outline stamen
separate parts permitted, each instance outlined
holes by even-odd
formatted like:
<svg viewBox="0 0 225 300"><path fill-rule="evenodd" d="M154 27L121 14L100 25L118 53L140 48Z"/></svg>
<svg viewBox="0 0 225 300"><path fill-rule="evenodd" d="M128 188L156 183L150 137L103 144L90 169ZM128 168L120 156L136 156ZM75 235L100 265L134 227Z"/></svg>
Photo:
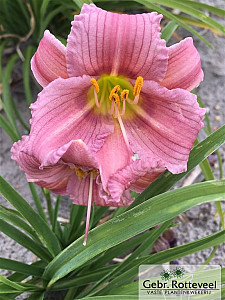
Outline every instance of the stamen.
<svg viewBox="0 0 225 300"><path fill-rule="evenodd" d="M143 86L143 77L139 76L140 77L137 77L133 91L134 96L138 96L140 94L142 86Z"/></svg>
<svg viewBox="0 0 225 300"><path fill-rule="evenodd" d="M95 89L94 91L95 103L97 107L101 107L100 106L98 99L97 93Z"/></svg>
<svg viewBox="0 0 225 300"><path fill-rule="evenodd" d="M93 183L93 179L94 175L92 171L90 174L89 194L88 197L88 204L87 209L86 224L85 233L83 245L86 246L87 239L88 235L89 226L91 210L92 200Z"/></svg>
<svg viewBox="0 0 225 300"><path fill-rule="evenodd" d="M118 93L120 89L120 87L121 86L117 85L111 90L109 97L109 98L112 102L113 95Z"/></svg>
<svg viewBox="0 0 225 300"><path fill-rule="evenodd" d="M125 113L126 105L126 101L124 99L123 104L123 106L122 111L120 115L123 116Z"/></svg>
<svg viewBox="0 0 225 300"><path fill-rule="evenodd" d="M83 177L84 175L84 171L79 168L76 168L75 171L78 178L79 179L85 178Z"/></svg>
<svg viewBox="0 0 225 300"><path fill-rule="evenodd" d="M97 93L99 93L100 89L98 84L95 78L92 78L91 81L92 85L93 85L96 92Z"/></svg>
<svg viewBox="0 0 225 300"><path fill-rule="evenodd" d="M129 94L129 90L124 89L121 93L121 101L123 101L127 100Z"/></svg>
<svg viewBox="0 0 225 300"><path fill-rule="evenodd" d="M112 101L115 103L119 106L120 106L120 99L118 94L114 93L112 96L111 102Z"/></svg>
<svg viewBox="0 0 225 300"><path fill-rule="evenodd" d="M126 100L128 99L129 91L130 90L124 89L121 93L120 98L121 96L121 101L123 102L123 106L122 111L120 114L122 117L125 113Z"/></svg>
<svg viewBox="0 0 225 300"><path fill-rule="evenodd" d="M98 84L96 80L97 79L92 78L91 81L92 85L93 83L94 89L94 93L95 103L97 107L100 107L100 104L99 103L97 94L99 93L100 89Z"/></svg>
<svg viewBox="0 0 225 300"><path fill-rule="evenodd" d="M111 107L108 111L109 114L112 115L113 115L115 104L112 100Z"/></svg>

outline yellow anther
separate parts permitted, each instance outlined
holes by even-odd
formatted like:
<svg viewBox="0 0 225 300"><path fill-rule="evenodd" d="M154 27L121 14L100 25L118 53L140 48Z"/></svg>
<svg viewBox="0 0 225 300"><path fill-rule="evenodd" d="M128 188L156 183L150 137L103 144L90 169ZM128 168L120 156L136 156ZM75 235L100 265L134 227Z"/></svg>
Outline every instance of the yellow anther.
<svg viewBox="0 0 225 300"><path fill-rule="evenodd" d="M115 102L119 107L120 105L120 99L118 94L114 93L112 96L112 99L111 100Z"/></svg>
<svg viewBox="0 0 225 300"><path fill-rule="evenodd" d="M76 170L76 174L79 180L80 179L85 178L83 177L84 175L84 171L78 168L76 168L75 172Z"/></svg>
<svg viewBox="0 0 225 300"><path fill-rule="evenodd" d="M93 179L97 179L96 178L99 173L99 171L95 169L90 172L93 174Z"/></svg>
<svg viewBox="0 0 225 300"><path fill-rule="evenodd" d="M140 77L137 77L133 91L134 96L138 96L140 94L142 86L143 86L143 77L139 76Z"/></svg>
<svg viewBox="0 0 225 300"><path fill-rule="evenodd" d="M76 168L75 171L78 178L78 179L82 179L87 177L90 173L93 173L94 177L93 178L95 179L99 173L99 171L95 169L88 171L83 171L82 169L78 168ZM73 168L73 169L75 168L71 167L69 168Z"/></svg>
<svg viewBox="0 0 225 300"><path fill-rule="evenodd" d="M75 168L74 167L70 167L71 170L75 170Z"/></svg>
<svg viewBox="0 0 225 300"><path fill-rule="evenodd" d="M96 79L92 78L91 81L91 82L95 89L96 93L100 93L99 92L100 89L98 84L96 80Z"/></svg>
<svg viewBox="0 0 225 300"><path fill-rule="evenodd" d="M121 95L121 101L123 101L127 99L129 94L129 90L124 89L121 93L120 97Z"/></svg>
<svg viewBox="0 0 225 300"><path fill-rule="evenodd" d="M113 95L118 93L120 89L120 87L121 86L117 85L111 90L109 97L109 98L112 102Z"/></svg>

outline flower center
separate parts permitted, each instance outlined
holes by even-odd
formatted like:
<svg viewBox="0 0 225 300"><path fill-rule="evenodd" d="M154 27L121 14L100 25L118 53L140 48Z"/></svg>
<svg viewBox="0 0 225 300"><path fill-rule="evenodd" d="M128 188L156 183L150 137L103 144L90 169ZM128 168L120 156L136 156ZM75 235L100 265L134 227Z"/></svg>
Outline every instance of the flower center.
<svg viewBox="0 0 225 300"><path fill-rule="evenodd" d="M111 115L114 119L118 121L125 143L132 154L132 151L130 145L123 122L121 117L126 118L132 118L134 114L133 106L138 104L140 96L141 89L143 85L143 79L140 75L136 80L134 87L132 85L125 77L119 76L110 76L104 75L97 81L93 77L91 80L92 86L89 92L88 98L93 102L93 94L94 96L94 100L96 105L94 110L98 115L98 113L107 114ZM132 159L136 161L136 157L133 154ZM131 95L131 98L128 97Z"/></svg>
<svg viewBox="0 0 225 300"><path fill-rule="evenodd" d="M69 167L71 168L69 169L75 170L76 176L79 178L77 179L82 179L86 178L89 174L92 174L93 175L93 179L97 179L96 178L99 173L100 172L96 169L93 169L88 171L84 171L80 168Z"/></svg>
<svg viewBox="0 0 225 300"><path fill-rule="evenodd" d="M123 116L126 118L132 117L134 110L133 106L138 104L140 98L140 94L143 83L143 79L140 75L136 81L134 87L132 85L125 77L119 76L114 76L102 75L97 82L93 77L91 80L92 86L89 92L88 97L91 101L95 100L95 112L97 113L108 114L115 118L120 118L117 116Z"/></svg>

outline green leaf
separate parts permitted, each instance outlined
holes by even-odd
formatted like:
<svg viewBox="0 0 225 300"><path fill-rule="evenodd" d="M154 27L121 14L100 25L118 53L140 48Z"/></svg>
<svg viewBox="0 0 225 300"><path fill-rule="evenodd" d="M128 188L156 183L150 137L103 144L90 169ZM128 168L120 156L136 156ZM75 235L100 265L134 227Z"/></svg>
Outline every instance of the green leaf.
<svg viewBox="0 0 225 300"><path fill-rule="evenodd" d="M39 244L38 244L31 239L26 235L13 226L2 220L0 220L0 230L5 234L14 240L18 243L32 252L44 261L49 262L51 259L52 258L46 248L45 248Z"/></svg>
<svg viewBox="0 0 225 300"><path fill-rule="evenodd" d="M67 244L73 240L74 240L75 237L80 227L80 224L83 218L86 208L85 206L72 205L70 213L70 223L65 227L63 235Z"/></svg>
<svg viewBox="0 0 225 300"><path fill-rule="evenodd" d="M129 211L124 213L117 217L97 227L89 232L89 237L87 245L83 247L83 237L81 237L59 254L47 267L44 274L47 280L50 280L49 286L61 278L90 260L94 257L108 249L156 225L166 221L172 218L196 205L210 201L215 201L222 200L225 195L225 180L200 183L161 194L150 199Z"/></svg>
<svg viewBox="0 0 225 300"><path fill-rule="evenodd" d="M179 174L175 174L175 175L168 171L166 171L161 175L147 188L145 190L128 208L127 210L129 210L148 199L155 196L168 190L177 182L185 176L200 163L221 146L225 141L225 125L224 125L205 139L191 150L187 167L187 171Z"/></svg>
<svg viewBox="0 0 225 300"><path fill-rule="evenodd" d="M15 55L12 55L8 62L3 74L2 83L2 96L4 105L3 108L5 112L11 126L12 126L12 130L16 133L18 140L20 137L20 135L17 128L15 118L14 108L12 98L10 91L10 80L12 71L15 63L18 58L18 54L13 54Z"/></svg>
<svg viewBox="0 0 225 300"><path fill-rule="evenodd" d="M118 294L131 295L138 295L139 289L139 282L137 281L135 281L128 284L124 285L123 285L111 290L110 293L111 294L120 295Z"/></svg>
<svg viewBox="0 0 225 300"><path fill-rule="evenodd" d="M27 298L25 299L29 300L43 300L44 298L45 293L33 293Z"/></svg>
<svg viewBox="0 0 225 300"><path fill-rule="evenodd" d="M166 42L168 42L172 35L176 30L178 28L178 24L173 20L174 21L171 21L163 28L161 36L162 39L166 40Z"/></svg>
<svg viewBox="0 0 225 300"><path fill-rule="evenodd" d="M82 7L85 3L90 4L93 2L90 0L72 0L76 6L80 9L82 8Z"/></svg>
<svg viewBox="0 0 225 300"><path fill-rule="evenodd" d="M50 253L54 256L58 254L61 250L59 242L55 235L51 230L47 224L32 208L6 181L1 177L0 178L0 191L1 193L20 213L30 224L42 239Z"/></svg>
<svg viewBox="0 0 225 300"><path fill-rule="evenodd" d="M8 279L1 275L0 276L0 282L2 282L6 285L11 287L17 291L25 291L26 289L25 287Z"/></svg>
<svg viewBox="0 0 225 300"><path fill-rule="evenodd" d="M32 94L30 86L30 78L31 80L30 73L30 62L31 58L33 55L35 51L35 48L32 46L28 46L26 49L25 56L25 60L23 64L23 79L25 96L26 96L27 105L30 106L30 105L33 101L32 98Z"/></svg>
<svg viewBox="0 0 225 300"><path fill-rule="evenodd" d="M173 14L171 13L167 10L159 6L154 4L148 0L134 0L142 4L148 8L158 12L164 15L164 17L169 18L167 19L173 20L178 24L187 29L187 30L195 35L206 44L213 49L213 47L211 43L210 43L204 38L196 31L191 27L189 26L188 25Z"/></svg>
<svg viewBox="0 0 225 300"><path fill-rule="evenodd" d="M83 274L78 276L74 276L74 278L66 278L58 282L51 287L51 290L61 290L70 288L74 287L78 287L89 284L90 283L95 282L100 279L113 269L114 269L116 265L112 265L94 271L90 271L86 274Z"/></svg>
<svg viewBox="0 0 225 300"><path fill-rule="evenodd" d="M143 264L163 264L171 261L191 254L195 252L203 250L220 244L225 242L225 230L216 233L200 239L196 241L176 247L165 250L152 255L137 259L133 261L129 269L125 272L118 276L113 280L108 283L107 288L108 291L115 288L128 283L134 279L137 275L139 266ZM118 289L116 289L114 293L118 293ZM97 292L92 294L98 294L99 290ZM125 293L125 291L122 292Z"/></svg>
<svg viewBox="0 0 225 300"><path fill-rule="evenodd" d="M221 16L225 17L225 10L215 6L210 5L196 1L182 0L183 4L196 8L199 8L203 10L206 10L215 14Z"/></svg>
<svg viewBox="0 0 225 300"><path fill-rule="evenodd" d="M149 2L157 4L161 4L167 7L174 8L172 9L177 9L194 17L202 21L202 22L215 28L223 34L225 34L225 27L216 21L212 18L208 16L204 13L197 9L193 8L189 1L183 2L175 0L156 0L158 1L152 0L148 0Z"/></svg>
<svg viewBox="0 0 225 300"><path fill-rule="evenodd" d="M92 291L112 277L114 277L120 273L125 271L130 268L130 266L134 260L141 255L143 251L147 252L147 254L149 254L155 242L159 237L166 229L170 227L172 220L169 220L163 224L158 228L154 230L151 230L146 238L140 246L134 251L131 254L125 261L121 263L117 266L110 272L98 281L95 285L90 288L92 289L87 290L82 293L82 297L87 295ZM105 285L102 289L98 290L98 295L102 295L107 294L109 285Z"/></svg>
<svg viewBox="0 0 225 300"><path fill-rule="evenodd" d="M105 265L105 264L109 262L114 258L119 256L131 250L139 245L149 236L149 232L146 232L141 235L136 236L135 238L131 239L113 247L108 250L96 260L93 263L94 266L93 267L97 266L98 268ZM150 230L153 231L155 231L155 229Z"/></svg>
<svg viewBox="0 0 225 300"><path fill-rule="evenodd" d="M6 121L4 117L0 114L0 127L4 128L3 129L11 139L14 142L16 142L18 139L17 133L13 130L10 124Z"/></svg>
<svg viewBox="0 0 225 300"><path fill-rule="evenodd" d="M40 268L20 262L13 260L4 258L0 258L0 269L2 269L14 271L26 274L30 276L34 276L41 277L44 270L45 269Z"/></svg>
<svg viewBox="0 0 225 300"><path fill-rule="evenodd" d="M4 206L0 205L0 219L2 219L11 223L20 228L24 231L31 237L36 241L41 244L41 242L35 231L25 222L21 219L21 215L16 211L11 209L5 208Z"/></svg>
<svg viewBox="0 0 225 300"><path fill-rule="evenodd" d="M2 64L3 66L2 61L2 60L4 48L5 48L7 44L7 40L3 40L5 41L1 42L0 47L0 82L2 82L2 76L3 78L2 69Z"/></svg>
<svg viewBox="0 0 225 300"><path fill-rule="evenodd" d="M48 222L46 216L41 203L40 197L39 197L35 187L34 183L28 182L29 187L34 201L36 207L39 214L43 219L47 224Z"/></svg>

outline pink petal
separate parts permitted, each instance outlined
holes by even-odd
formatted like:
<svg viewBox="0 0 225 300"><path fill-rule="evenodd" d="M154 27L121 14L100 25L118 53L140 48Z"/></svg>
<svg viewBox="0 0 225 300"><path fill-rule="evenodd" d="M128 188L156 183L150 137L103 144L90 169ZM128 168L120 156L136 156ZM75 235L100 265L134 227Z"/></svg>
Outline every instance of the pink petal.
<svg viewBox="0 0 225 300"><path fill-rule="evenodd" d="M203 72L201 66L200 56L197 50L193 44L192 38L186 38L186 39L177 44L173 45L174 46L169 47L169 54L168 67L166 75L164 79L161 84L169 89L180 88L190 91L199 85L203 78Z"/></svg>
<svg viewBox="0 0 225 300"><path fill-rule="evenodd" d="M145 175L137 179L137 181L132 184L131 183L130 189L138 193L140 193L142 192L165 171L165 168L156 168L154 169L153 169Z"/></svg>
<svg viewBox="0 0 225 300"><path fill-rule="evenodd" d="M189 154L195 140L200 130L203 126L202 120L205 113L205 109L200 108L197 102L195 95L187 91L180 89L169 90L154 82L146 81L144 83L142 97L140 106L136 108L136 116L131 121L125 120L124 121L130 143L134 152L142 156L157 158L164 162L164 166L168 168L173 173L178 173L186 171Z"/></svg>
<svg viewBox="0 0 225 300"><path fill-rule="evenodd" d="M129 150L127 146L124 141L124 140L119 124L115 122L114 132L106 138L105 142L100 150L96 153L96 157L99 163L100 167L100 172L102 184L105 191L108 191L107 184L110 176L126 166L131 163L133 154L130 149Z"/></svg>
<svg viewBox="0 0 225 300"><path fill-rule="evenodd" d="M85 74L93 75L110 74L115 74L124 75L135 79L139 76L160 82L165 76L168 57L168 50L165 45L165 41L160 38L160 21L163 16L156 13L152 13L136 15L122 15L105 11L92 4L88 5L84 4L80 16L75 16L75 20L72 23L72 29L68 38L67 53L67 65L69 76L79 76Z"/></svg>
<svg viewBox="0 0 225 300"><path fill-rule="evenodd" d="M113 130L113 120L109 116L97 115L93 110L94 102L93 104L87 101L87 93L91 84L90 77L84 77L63 79L59 78L50 83L40 94L37 101L31 105L32 113L30 139L29 145L24 148L24 151L29 154L31 153L35 153L35 155L41 163L45 163L48 159L48 155L58 149L72 141L81 139L87 146L91 152L95 152L99 150L103 144L105 139Z"/></svg>
<svg viewBox="0 0 225 300"><path fill-rule="evenodd" d="M143 191L143 187L139 185L139 180L148 174L152 174L153 172L162 173L163 170L165 170L163 167L162 162L156 159L149 159L143 158L141 159L133 162L124 168L118 171L117 173L110 177L108 184L109 191L111 195L115 202L120 201L120 199L122 195L125 190L137 188L136 190L139 191ZM150 181L147 183L149 184L152 182Z"/></svg>
<svg viewBox="0 0 225 300"><path fill-rule="evenodd" d="M88 198L90 181L90 176L89 174L86 178L80 179L78 179L76 175L74 175L69 178L69 180L67 188L67 194L69 194L71 199L72 199L74 204L87 206L88 202ZM107 197L107 201L103 198L101 194L102 186L94 180L93 185L92 203L95 203L95 205L100 206L109 206L116 207L128 205L132 202L130 201L129 201L123 196L120 201L115 202L108 194ZM109 202L108 199L112 199Z"/></svg>
<svg viewBox="0 0 225 300"><path fill-rule="evenodd" d="M34 183L38 185L40 186L50 190L54 193L58 195L67 195L67 189L68 181L70 177L69 176L57 181L56 181L52 183L47 183L43 181L39 181Z"/></svg>
<svg viewBox="0 0 225 300"><path fill-rule="evenodd" d="M26 144L29 143L29 136L23 136L21 140L13 144L13 146L11 150L12 154L12 159L16 161L20 165L20 169L24 171L29 182L34 182L39 185L46 188L50 189L56 193L61 194L65 194L67 185L68 177L74 173L68 166L64 165L58 165L44 168L40 168L40 162L33 156L27 154L23 152L23 149Z"/></svg>
<svg viewBox="0 0 225 300"><path fill-rule="evenodd" d="M66 49L64 45L59 41L47 30L46 30L36 52L31 61L31 68L36 79L39 83L41 85L44 87L54 80L59 77L68 78L68 75L66 65L66 59L65 57L66 53Z"/></svg>
<svg viewBox="0 0 225 300"><path fill-rule="evenodd" d="M81 140L73 140L58 149L51 152L46 157L46 161L43 162L43 165L53 165L57 163L66 164L72 167L76 167L81 168L85 171L93 169L98 169L98 164L93 153L90 152L86 144Z"/></svg>

